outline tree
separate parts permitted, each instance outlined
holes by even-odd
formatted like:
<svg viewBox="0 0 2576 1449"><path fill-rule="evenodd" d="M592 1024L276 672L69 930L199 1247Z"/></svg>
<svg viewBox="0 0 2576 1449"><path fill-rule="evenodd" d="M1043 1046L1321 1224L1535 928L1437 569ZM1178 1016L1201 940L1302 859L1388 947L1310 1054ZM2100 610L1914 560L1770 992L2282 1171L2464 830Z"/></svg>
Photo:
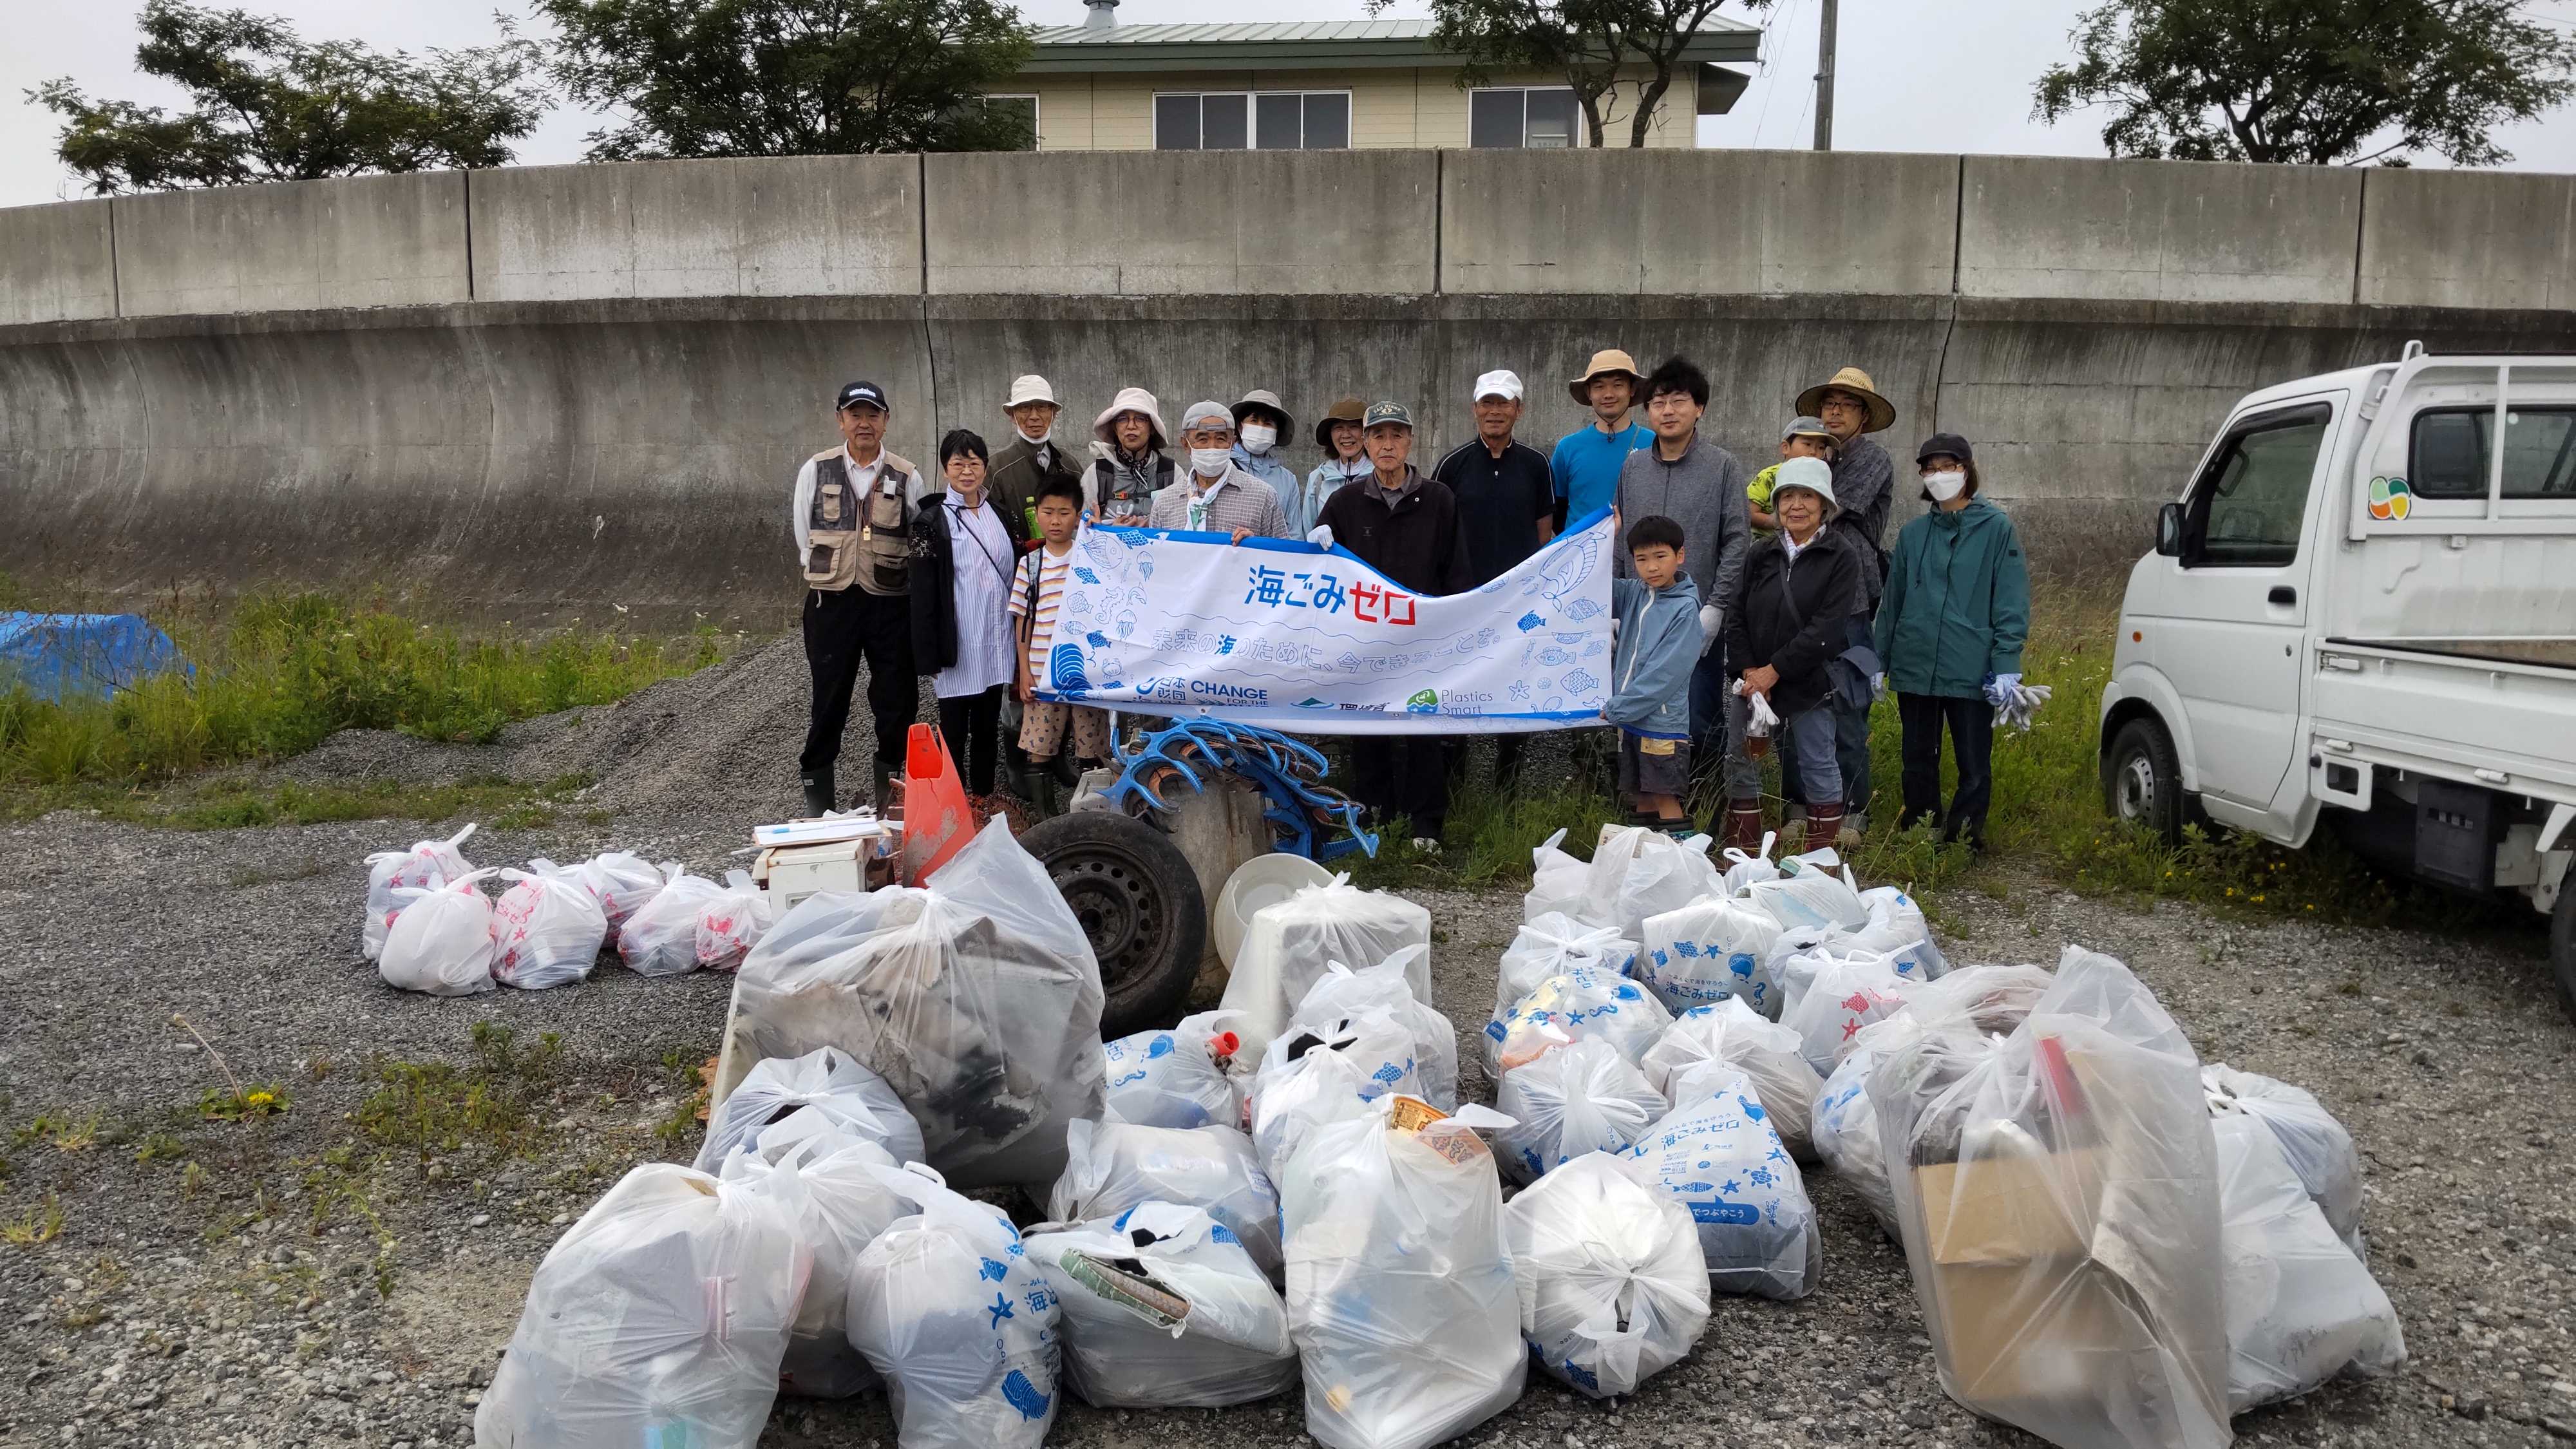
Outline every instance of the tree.
<svg viewBox="0 0 2576 1449"><path fill-rule="evenodd" d="M2078 19L2075 63L2053 67L2036 83L2034 116L2052 123L2084 106L2111 106L2102 141L2112 155L2317 164L2406 163L2410 153L2430 152L2460 165L2493 165L2512 159L2490 136L2504 121L2529 119L2569 98L2576 42L2523 15L2518 0L2111 0Z"/></svg>
<svg viewBox="0 0 2576 1449"><path fill-rule="evenodd" d="M535 60L513 36L493 48L429 52L426 59L377 52L357 42L305 43L285 21L236 10L199 9L179 0L149 0L141 17L136 69L178 83L194 103L176 115L129 101L89 99L66 77L28 91L27 98L65 117L57 153L97 194L502 164L512 158L509 143L530 133L546 106L546 92L534 82Z"/></svg>
<svg viewBox="0 0 2576 1449"><path fill-rule="evenodd" d="M623 123L590 134L589 156L594 160L1004 149L1024 149L1032 143L1025 115L980 104L984 89L1017 73L1032 51L1029 32L1015 9L1000 0L536 0L562 33L554 72L575 99L624 112Z"/></svg>
<svg viewBox="0 0 2576 1449"><path fill-rule="evenodd" d="M1606 129L1617 121L1614 88L1626 70L1643 65L1648 72L1627 122L1629 147L1645 146L1657 108L1671 88L1682 54L1720 7L1724 0L1432 0L1435 45L1465 61L1458 80L1462 88L1484 85L1496 71L1536 70L1564 75L1585 118L1590 146L1604 146ZM1380 13L1392 0L1367 0L1371 14ZM1744 0L1747 9L1767 9L1772 0Z"/></svg>

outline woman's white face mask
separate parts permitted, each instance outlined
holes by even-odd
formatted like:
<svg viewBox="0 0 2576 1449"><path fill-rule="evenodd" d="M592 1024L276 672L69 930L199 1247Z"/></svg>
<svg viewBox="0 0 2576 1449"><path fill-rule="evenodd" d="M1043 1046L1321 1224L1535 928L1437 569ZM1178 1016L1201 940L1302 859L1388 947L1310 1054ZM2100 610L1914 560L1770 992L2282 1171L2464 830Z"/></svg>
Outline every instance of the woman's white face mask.
<svg viewBox="0 0 2576 1449"><path fill-rule="evenodd" d="M1946 503L1956 498L1966 487L1966 476L1964 471L1947 470L1923 473L1922 484L1936 502Z"/></svg>
<svg viewBox="0 0 2576 1449"><path fill-rule="evenodd" d="M1277 428L1257 423L1246 423L1240 430L1240 441L1246 452L1256 456L1267 454L1275 444L1277 437Z"/></svg>

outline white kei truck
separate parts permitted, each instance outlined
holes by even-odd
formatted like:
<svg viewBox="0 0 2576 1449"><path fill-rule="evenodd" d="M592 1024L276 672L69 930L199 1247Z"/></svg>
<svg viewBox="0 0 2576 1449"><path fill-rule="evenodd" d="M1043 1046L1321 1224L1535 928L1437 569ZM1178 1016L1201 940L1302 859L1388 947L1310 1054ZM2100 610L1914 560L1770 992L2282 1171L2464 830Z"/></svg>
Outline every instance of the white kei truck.
<svg viewBox="0 0 2576 1449"><path fill-rule="evenodd" d="M2106 809L2174 840L2193 815L2297 848L2323 823L2375 867L2463 892L2518 894L2549 922L2551 957L2563 1001L2576 1013L2576 355L2436 356L2409 342L2400 360L2270 386L2237 402L2179 500L2161 507L2155 549L2132 568L2122 607L2112 678L2101 701L2101 766Z"/></svg>

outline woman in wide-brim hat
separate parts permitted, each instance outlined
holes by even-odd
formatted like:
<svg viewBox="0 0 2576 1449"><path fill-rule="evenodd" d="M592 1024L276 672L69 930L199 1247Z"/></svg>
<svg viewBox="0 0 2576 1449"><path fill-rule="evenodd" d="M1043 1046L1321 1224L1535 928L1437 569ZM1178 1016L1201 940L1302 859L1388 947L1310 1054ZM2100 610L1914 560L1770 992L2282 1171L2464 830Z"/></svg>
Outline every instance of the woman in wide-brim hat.
<svg viewBox="0 0 2576 1449"><path fill-rule="evenodd" d="M1876 391L1871 377L1859 368L1847 366L1838 370L1831 378L1800 393L1796 401L1796 410L1799 415L1821 417L1825 397L1830 392L1842 392L1860 399L1866 407L1866 420L1861 432L1874 433L1890 428L1897 417L1894 405Z"/></svg>
<svg viewBox="0 0 2576 1449"><path fill-rule="evenodd" d="M1366 404L1357 396L1346 396L1336 401L1316 424L1314 432L1316 443L1323 453L1323 460L1307 474L1302 487L1281 499L1294 537L1304 537L1312 530L1324 504L1333 491L1354 478L1367 476L1374 471L1361 449L1362 422Z"/></svg>

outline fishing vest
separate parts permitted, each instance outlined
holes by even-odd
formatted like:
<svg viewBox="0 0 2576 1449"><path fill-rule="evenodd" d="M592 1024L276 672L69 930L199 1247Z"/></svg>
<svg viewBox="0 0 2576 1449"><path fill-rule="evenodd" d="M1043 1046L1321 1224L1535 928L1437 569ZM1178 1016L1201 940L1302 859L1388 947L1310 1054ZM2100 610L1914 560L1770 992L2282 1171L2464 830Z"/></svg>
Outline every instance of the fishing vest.
<svg viewBox="0 0 2576 1449"><path fill-rule="evenodd" d="M856 585L864 594L900 596L908 592L908 491L913 476L890 454L881 453L877 482L863 497L853 484L846 452L836 451L815 458L815 484L806 519L810 543L802 580L816 590L839 591Z"/></svg>

